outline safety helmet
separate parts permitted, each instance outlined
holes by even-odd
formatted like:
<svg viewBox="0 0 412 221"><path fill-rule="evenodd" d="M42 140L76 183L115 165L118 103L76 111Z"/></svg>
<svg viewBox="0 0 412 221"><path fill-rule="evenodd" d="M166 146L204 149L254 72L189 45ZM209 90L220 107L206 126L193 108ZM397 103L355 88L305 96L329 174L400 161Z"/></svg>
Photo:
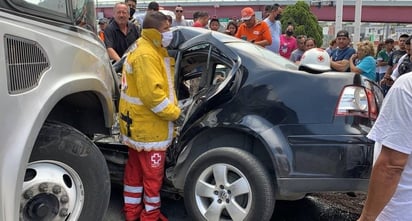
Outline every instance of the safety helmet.
<svg viewBox="0 0 412 221"><path fill-rule="evenodd" d="M305 52L304 53L301 58L300 65L301 66L305 67L318 72L322 72L329 71L331 70L330 63L330 56L324 49L318 48L314 48L310 49Z"/></svg>

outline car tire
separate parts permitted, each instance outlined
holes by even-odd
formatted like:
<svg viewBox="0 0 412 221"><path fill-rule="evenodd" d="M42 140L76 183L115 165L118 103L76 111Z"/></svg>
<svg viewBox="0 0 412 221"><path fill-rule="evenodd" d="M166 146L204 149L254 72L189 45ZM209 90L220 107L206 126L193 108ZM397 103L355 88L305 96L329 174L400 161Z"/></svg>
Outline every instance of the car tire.
<svg viewBox="0 0 412 221"><path fill-rule="evenodd" d="M229 147L222 147L216 149L210 150L202 154L193 162L186 178L184 189L184 200L186 209L193 220L205 220L209 221L228 220L240 221L241 220L258 220L263 221L270 220L275 206L275 197L273 179L255 156L243 150Z"/></svg>
<svg viewBox="0 0 412 221"><path fill-rule="evenodd" d="M70 126L58 123L46 123L41 130L32 151L25 175L21 199L20 220L78 220L82 221L97 220L102 220L108 207L110 196L111 186L109 173L105 159L99 149L95 146L93 142L80 132Z"/></svg>

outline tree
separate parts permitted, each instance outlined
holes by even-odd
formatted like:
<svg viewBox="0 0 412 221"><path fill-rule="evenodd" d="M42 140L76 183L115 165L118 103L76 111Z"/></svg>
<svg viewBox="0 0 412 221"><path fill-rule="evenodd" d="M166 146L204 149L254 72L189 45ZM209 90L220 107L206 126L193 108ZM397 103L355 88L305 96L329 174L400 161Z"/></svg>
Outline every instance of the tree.
<svg viewBox="0 0 412 221"><path fill-rule="evenodd" d="M286 7L282 14L281 20L282 26L282 31L284 32L288 24L292 24L294 27L294 32L295 36L302 35L306 35L306 36L314 38L318 47L322 46L323 40L322 29L318 22L317 18L310 10L310 6L306 2L302 1L298 1L294 5L290 5Z"/></svg>

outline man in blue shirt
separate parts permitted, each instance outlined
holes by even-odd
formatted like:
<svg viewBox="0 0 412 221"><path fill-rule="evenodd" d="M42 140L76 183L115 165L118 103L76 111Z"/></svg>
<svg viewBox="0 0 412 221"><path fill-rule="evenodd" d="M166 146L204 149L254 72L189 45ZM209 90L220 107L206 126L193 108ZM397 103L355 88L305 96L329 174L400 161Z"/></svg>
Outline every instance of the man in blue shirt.
<svg viewBox="0 0 412 221"><path fill-rule="evenodd" d="M282 10L282 8L278 5L280 4L274 4L270 9L268 12L268 17L264 18L264 22L266 22L269 27L272 38L272 44L265 47L268 49L276 53L279 53L280 41L280 36L282 32L280 18Z"/></svg>
<svg viewBox="0 0 412 221"><path fill-rule="evenodd" d="M337 33L336 39L337 45L338 47L332 51L331 56L331 66L332 70L342 72L350 72L349 60L352 55L356 53L355 49L353 49L350 45L351 40L350 40L348 31L344 30L342 30Z"/></svg>

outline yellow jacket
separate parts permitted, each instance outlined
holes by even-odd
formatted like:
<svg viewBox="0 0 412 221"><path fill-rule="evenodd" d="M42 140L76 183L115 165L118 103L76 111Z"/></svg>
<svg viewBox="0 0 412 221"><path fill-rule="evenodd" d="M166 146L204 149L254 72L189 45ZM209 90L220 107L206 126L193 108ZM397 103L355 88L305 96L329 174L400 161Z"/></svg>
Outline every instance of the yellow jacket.
<svg viewBox="0 0 412 221"><path fill-rule="evenodd" d="M155 29L143 29L141 38L139 38L135 49L130 52L123 67L122 80L122 91L119 105L120 119L120 130L124 144L139 151L143 150L147 151L154 150L166 150L173 140L174 126L173 121L179 117L180 113L174 88L174 59L168 55L167 50L161 46L161 34Z"/></svg>

